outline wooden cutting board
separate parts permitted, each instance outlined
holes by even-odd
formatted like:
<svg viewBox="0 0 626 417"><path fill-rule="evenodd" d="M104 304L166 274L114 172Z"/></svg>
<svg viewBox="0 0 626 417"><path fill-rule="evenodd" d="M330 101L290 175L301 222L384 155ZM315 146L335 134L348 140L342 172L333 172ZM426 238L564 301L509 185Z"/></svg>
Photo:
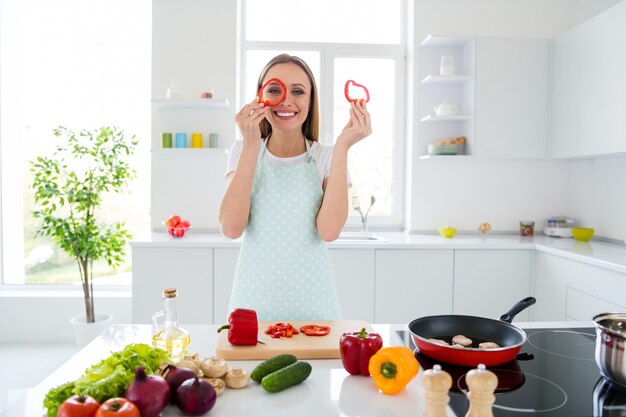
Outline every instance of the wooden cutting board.
<svg viewBox="0 0 626 417"><path fill-rule="evenodd" d="M264 330L270 325L277 322L259 321L259 335L263 337L265 344L258 344L254 346L233 346L228 341L226 331L220 332L216 349L216 356L232 360L261 360L270 358L277 355L286 353L294 355L299 359L327 359L340 358L339 343L341 335L345 332L356 332L364 328L369 332L373 332L371 325L364 321L352 320L340 320L336 321L290 321L292 325L298 329L304 325L311 324L330 326L331 330L327 336L307 336L301 333L290 338L283 338L275 339L268 335L264 334Z"/></svg>

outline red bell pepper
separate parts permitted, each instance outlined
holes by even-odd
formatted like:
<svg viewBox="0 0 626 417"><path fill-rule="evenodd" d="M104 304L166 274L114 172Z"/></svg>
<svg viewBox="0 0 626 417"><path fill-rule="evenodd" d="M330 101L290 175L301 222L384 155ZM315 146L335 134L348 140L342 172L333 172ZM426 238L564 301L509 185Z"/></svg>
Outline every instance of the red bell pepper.
<svg viewBox="0 0 626 417"><path fill-rule="evenodd" d="M280 79L276 78L272 78L265 83L261 88L258 93L259 103L264 103L264 106L267 107L276 106L280 104L286 99L287 89L284 83ZM266 89L269 86L267 93L266 94Z"/></svg>
<svg viewBox="0 0 626 417"><path fill-rule="evenodd" d="M364 327L358 332L344 333L340 339L340 350L342 362L345 369L352 375L359 375L370 376L369 367L369 363L370 359L376 352L382 348L383 344L381 336L376 333L367 333Z"/></svg>
<svg viewBox="0 0 626 417"><path fill-rule="evenodd" d="M359 84L352 80L348 80L345 84L344 91L345 98L350 102L354 102L355 104L359 101L368 103L370 99L369 90L363 85ZM363 97L355 97L351 96L350 91L350 85L353 85L355 87L360 87L363 91Z"/></svg>
<svg viewBox="0 0 626 417"><path fill-rule="evenodd" d="M256 345L258 338L258 323L256 311L248 309L239 308L232 311L228 320L229 324L223 326L218 329L218 333L224 329L228 329L228 341L233 345Z"/></svg>

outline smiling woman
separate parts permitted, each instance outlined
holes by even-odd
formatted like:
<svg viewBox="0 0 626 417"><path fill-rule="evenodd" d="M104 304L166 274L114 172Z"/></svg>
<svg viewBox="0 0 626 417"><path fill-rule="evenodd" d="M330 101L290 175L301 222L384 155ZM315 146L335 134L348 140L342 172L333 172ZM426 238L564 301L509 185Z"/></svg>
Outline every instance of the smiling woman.
<svg viewBox="0 0 626 417"><path fill-rule="evenodd" d="M49 240L34 238L37 221L31 215L34 201L32 189L25 187L32 182L28 161L34 160L37 155L48 154L54 144L53 128L60 125L76 130L97 128L106 125L114 125L140 138L149 136L149 109L145 104L150 98L150 66L151 2L147 0L128 2L117 0L98 0L88 3L78 0L51 2L40 0L1 0L0 5L0 50L0 102L13 104L0 106L0 126L2 169L2 284L72 284L80 282L78 271L69 258ZM131 165L139 172L131 193L103 199L102 221L112 217L124 220L131 234L148 227L149 211L149 167L146 141L141 141ZM105 264L94 264L95 283L130 285L129 262L114 275L102 276L112 272ZM131 60L134 65L119 65Z"/></svg>

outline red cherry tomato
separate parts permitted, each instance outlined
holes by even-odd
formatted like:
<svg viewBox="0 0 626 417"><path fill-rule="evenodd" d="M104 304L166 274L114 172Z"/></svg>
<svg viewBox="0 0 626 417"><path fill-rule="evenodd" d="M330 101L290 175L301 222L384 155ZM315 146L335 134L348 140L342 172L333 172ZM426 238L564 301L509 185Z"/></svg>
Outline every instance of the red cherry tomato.
<svg viewBox="0 0 626 417"><path fill-rule="evenodd" d="M94 417L140 417L140 412L136 405L124 398L111 398L103 403L97 411Z"/></svg>
<svg viewBox="0 0 626 417"><path fill-rule="evenodd" d="M313 325L306 325L300 328L300 332L301 332L308 336L323 336L328 335L331 329L329 326L320 326L312 324Z"/></svg>
<svg viewBox="0 0 626 417"><path fill-rule="evenodd" d="M60 407L57 414L57 417L94 417L100 405L92 396L82 395L75 395L65 400Z"/></svg>
<svg viewBox="0 0 626 417"><path fill-rule="evenodd" d="M189 228L190 226L190 222L186 220L181 220L181 221L178 226L186 228Z"/></svg>
<svg viewBox="0 0 626 417"><path fill-rule="evenodd" d="M179 225L181 221L181 220L180 216L176 215L173 215L165 221L165 225L169 227L175 227Z"/></svg>

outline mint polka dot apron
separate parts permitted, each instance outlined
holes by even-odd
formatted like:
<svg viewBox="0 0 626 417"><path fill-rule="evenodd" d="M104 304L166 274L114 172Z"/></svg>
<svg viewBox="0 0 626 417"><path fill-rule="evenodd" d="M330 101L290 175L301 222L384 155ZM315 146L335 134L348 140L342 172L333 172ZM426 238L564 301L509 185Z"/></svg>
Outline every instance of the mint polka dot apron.
<svg viewBox="0 0 626 417"><path fill-rule="evenodd" d="M258 157L252 190L249 221L245 231L236 268L229 309L248 308L256 310L259 320L336 320L341 316L332 266L326 244L317 234L316 219L323 197L323 191L309 144L305 141L308 159L291 165L271 166L263 158L269 137L263 144Z"/></svg>

